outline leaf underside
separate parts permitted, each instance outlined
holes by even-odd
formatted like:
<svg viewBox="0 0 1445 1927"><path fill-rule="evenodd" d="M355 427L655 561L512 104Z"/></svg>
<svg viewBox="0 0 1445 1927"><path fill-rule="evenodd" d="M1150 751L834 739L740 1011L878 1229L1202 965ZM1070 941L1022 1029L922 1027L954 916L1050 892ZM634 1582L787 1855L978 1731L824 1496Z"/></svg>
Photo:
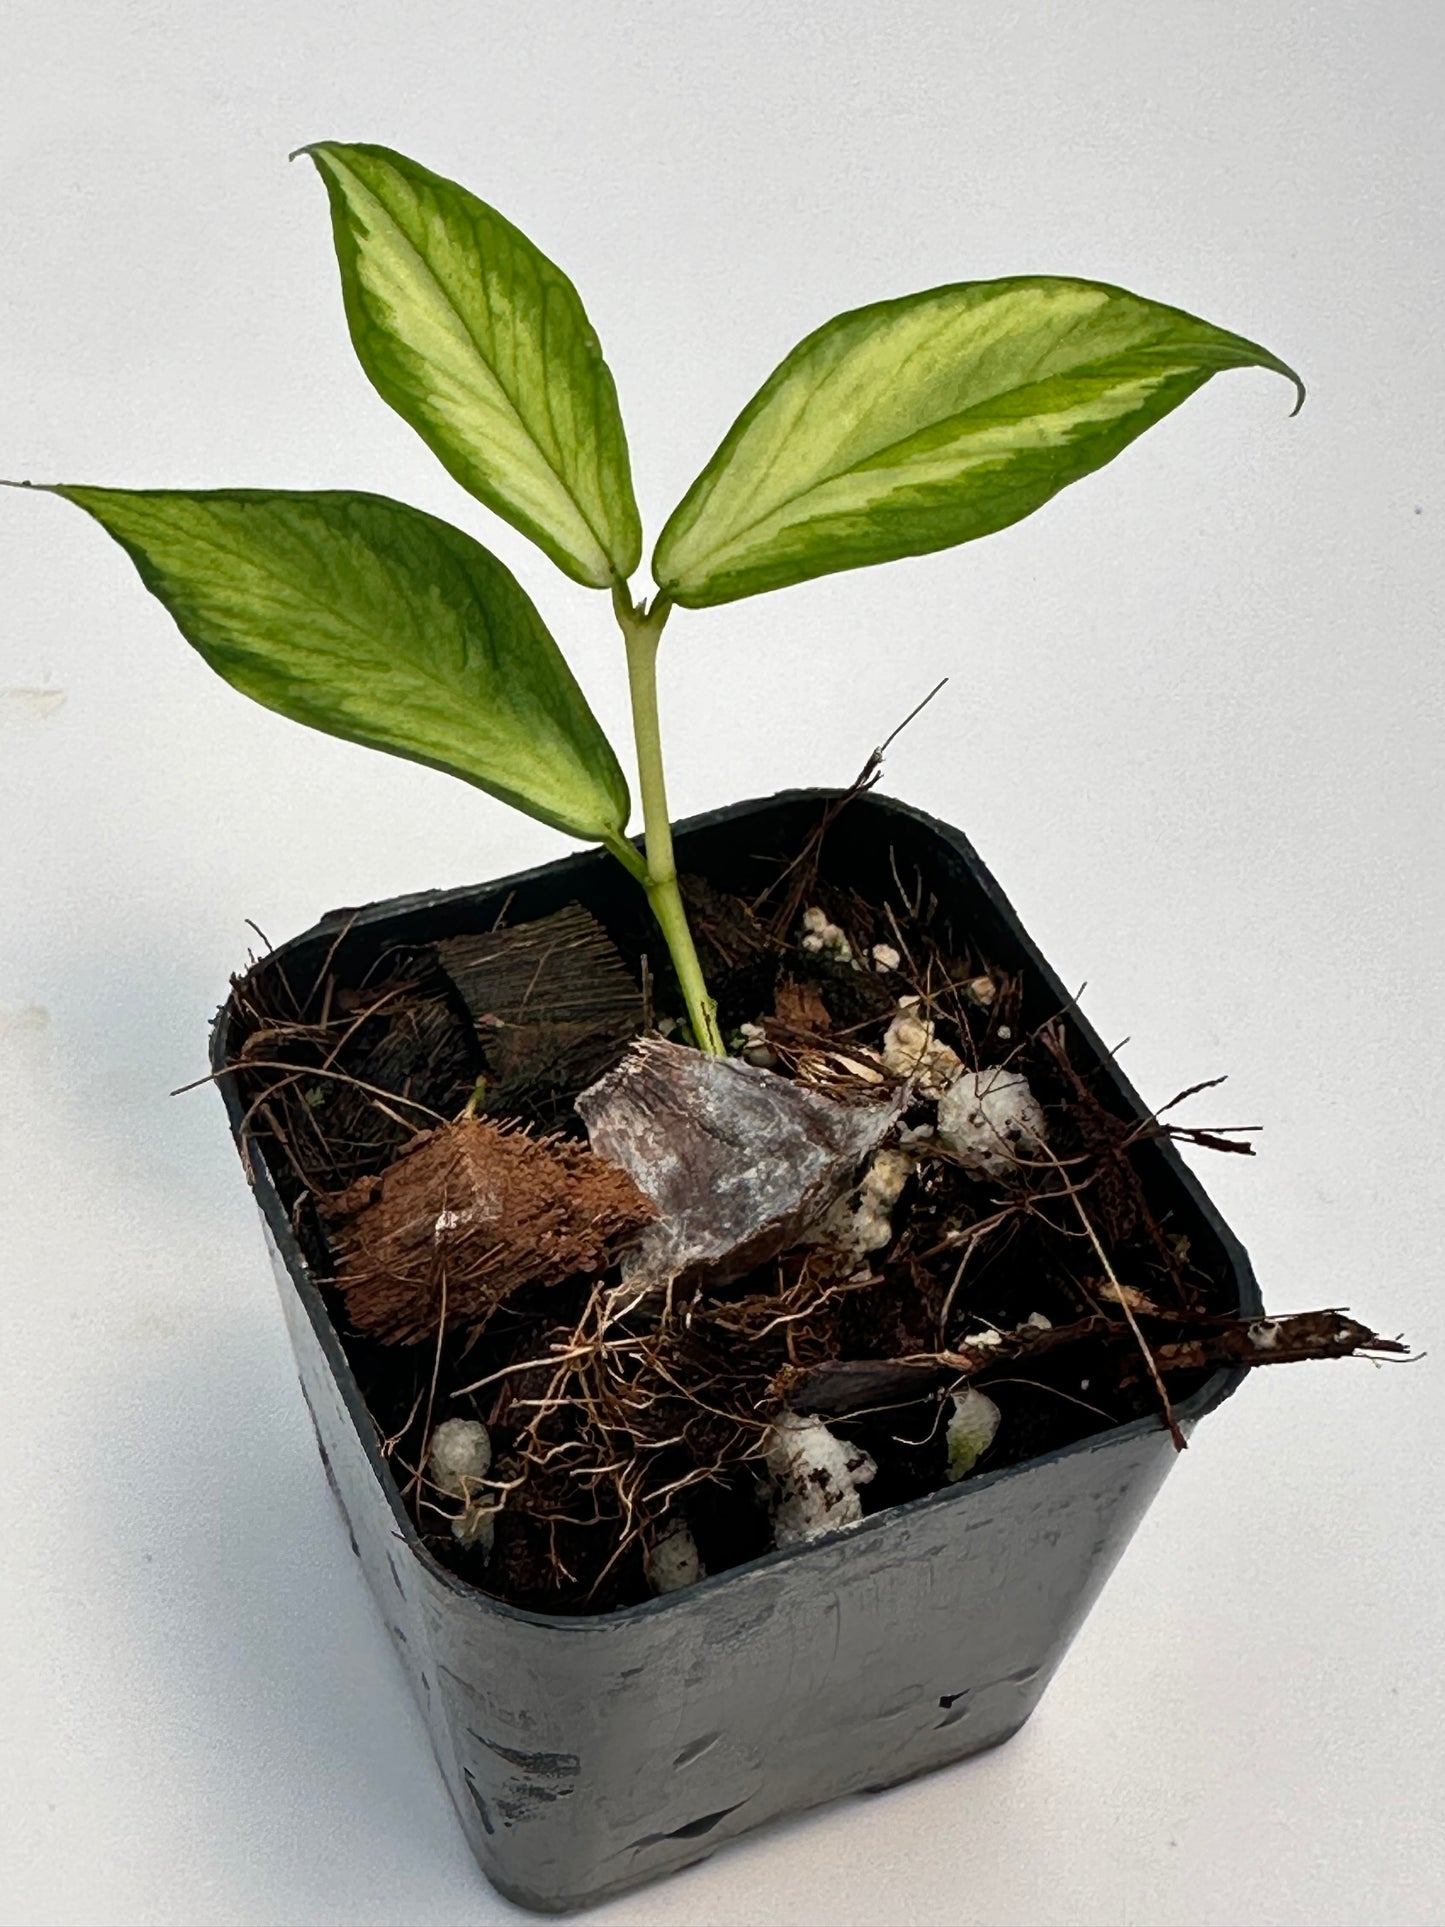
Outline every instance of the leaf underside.
<svg viewBox="0 0 1445 1927"><path fill-rule="evenodd" d="M949 286L851 311L825 324L789 354L742 413L664 528L652 564L659 589L684 607L708 606L834 572L936 550L995 532L1035 511L1063 487L1100 467L1222 369L1258 366L1285 374L1304 395L1297 376L1266 349L1194 317L1103 284L1057 277L1019 277Z"/></svg>
<svg viewBox="0 0 1445 1927"><path fill-rule="evenodd" d="M525 592L500 561L465 534L422 512L378 496L353 492L138 491L62 485L53 491L83 508L119 542L190 643L229 684L270 709L324 732L446 771L575 837L598 841L623 831L630 810L627 787L616 757L559 651Z"/></svg>
<svg viewBox="0 0 1445 1927"><path fill-rule="evenodd" d="M459 483L538 544L570 577L594 588L626 581L641 560L641 530L615 386L576 290L568 278L508 221L465 189L383 146L321 142L306 149L326 184L348 323L358 359L379 393L424 439Z"/></svg>

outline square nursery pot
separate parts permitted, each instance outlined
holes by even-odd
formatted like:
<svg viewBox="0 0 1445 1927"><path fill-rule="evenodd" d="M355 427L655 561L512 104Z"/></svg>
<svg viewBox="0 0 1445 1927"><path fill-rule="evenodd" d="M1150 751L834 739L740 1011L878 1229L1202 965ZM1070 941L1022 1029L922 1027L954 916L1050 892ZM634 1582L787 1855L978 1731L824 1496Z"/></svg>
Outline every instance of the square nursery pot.
<svg viewBox="0 0 1445 1927"><path fill-rule="evenodd" d="M849 1794L880 1789L1002 1743L1026 1721L1176 1455L1160 1419L1149 1417L866 1518L850 1531L766 1556L660 1599L598 1617L539 1616L493 1600L439 1565L417 1539L356 1382L270 1172L253 1150L250 1166L305 1396L332 1492L427 1724L446 1783L482 1871L508 1899L545 1912L578 1908L698 1860L760 1823ZM1074 1061L1097 1068L1126 1116L1147 1114L965 838L916 810L869 794L852 801L824 840L822 873L880 901L897 875L919 876L970 940L1002 968L1025 973L1025 1019L1034 1023L1066 1008ZM504 908L514 924L580 901L603 921L634 915L633 885L606 855L587 852L478 888L414 896L331 916L275 954L299 973L317 969L335 944L380 950L490 928ZM692 820L676 834L681 869L739 889L800 848L833 793L793 792ZM1153 1142L1146 1184L1227 1288L1225 1310L1262 1311L1247 1256L1167 1141ZM1185 1430L1235 1390L1240 1371L1219 1371L1175 1406ZM225 1067L234 1032L230 1003L217 1016L212 1061ZM235 1077L220 1078L235 1133L243 1121Z"/></svg>

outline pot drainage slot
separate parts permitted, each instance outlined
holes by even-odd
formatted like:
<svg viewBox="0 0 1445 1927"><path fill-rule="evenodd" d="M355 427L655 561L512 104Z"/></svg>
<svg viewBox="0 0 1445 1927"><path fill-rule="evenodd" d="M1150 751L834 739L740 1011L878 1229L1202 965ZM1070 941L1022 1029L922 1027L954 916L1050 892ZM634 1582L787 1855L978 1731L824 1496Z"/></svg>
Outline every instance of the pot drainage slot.
<svg viewBox="0 0 1445 1927"><path fill-rule="evenodd" d="M711 1831L746 1802L738 1802L731 1806L703 1816L670 1831L650 1834L633 1843L632 1851L636 1851L671 1840L690 1840L702 1837Z"/></svg>

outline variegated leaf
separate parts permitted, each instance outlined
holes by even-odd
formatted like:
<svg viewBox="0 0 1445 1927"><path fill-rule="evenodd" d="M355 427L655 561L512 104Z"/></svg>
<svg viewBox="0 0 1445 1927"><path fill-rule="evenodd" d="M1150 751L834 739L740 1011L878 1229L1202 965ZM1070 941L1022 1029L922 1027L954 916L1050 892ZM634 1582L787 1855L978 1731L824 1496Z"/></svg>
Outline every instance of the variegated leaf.
<svg viewBox="0 0 1445 1927"><path fill-rule="evenodd" d="M748 405L669 521L657 545L653 572L660 588L681 606L706 606L841 570L939 549L991 533L1027 516L1069 483L1098 468L1222 369L1257 365L1299 379L1268 350L1204 321L1104 284L1054 277L1022 277L946 287L849 312L827 323L791 352Z"/></svg>
<svg viewBox="0 0 1445 1927"><path fill-rule="evenodd" d="M380 496L346 492L138 491L66 485L53 491L83 508L126 549L147 586L210 666L240 692L302 724L457 775L551 825L589 841L614 838L624 829L630 809L626 782L607 739L529 598L501 562L467 535L428 515Z"/></svg>
<svg viewBox="0 0 1445 1927"><path fill-rule="evenodd" d="M378 392L420 434L460 484L536 542L570 577L595 588L627 581L641 558L641 532L615 385L572 282L513 225L461 186L382 146L322 142L306 149L327 185L348 323L357 355Z"/></svg>

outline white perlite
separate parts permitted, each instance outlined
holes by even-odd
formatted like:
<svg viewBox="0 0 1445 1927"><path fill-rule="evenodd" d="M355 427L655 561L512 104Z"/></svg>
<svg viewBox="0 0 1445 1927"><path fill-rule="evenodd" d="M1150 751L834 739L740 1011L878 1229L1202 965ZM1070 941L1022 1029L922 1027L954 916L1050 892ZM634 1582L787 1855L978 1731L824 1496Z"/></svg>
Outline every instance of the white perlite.
<svg viewBox="0 0 1445 1927"><path fill-rule="evenodd" d="M684 1520L678 1519L668 1523L656 1541L646 1550L644 1562L648 1580L655 1594L666 1594L694 1584L706 1576L692 1532Z"/></svg>
<svg viewBox="0 0 1445 1927"><path fill-rule="evenodd" d="M961 1074L940 1097L938 1108L938 1137L968 1168L990 1176L1005 1176L1017 1163L1041 1152L1046 1138L1045 1118L1022 1074L1000 1067Z"/></svg>
<svg viewBox="0 0 1445 1927"><path fill-rule="evenodd" d="M770 1069L776 1068L778 1061L776 1054L768 1044L764 1027L758 1023L744 1022L739 1027L742 1043L739 1055L747 1062L759 1068Z"/></svg>
<svg viewBox="0 0 1445 1927"><path fill-rule="evenodd" d="M462 1545L480 1544L485 1554L491 1551L494 1534L494 1508L480 1488L492 1463L491 1441L486 1428L480 1421L458 1418L445 1421L434 1430L426 1468L430 1479L444 1495L463 1501L463 1512L452 1520L452 1533Z"/></svg>
<svg viewBox="0 0 1445 1927"><path fill-rule="evenodd" d="M858 1488L873 1479L877 1467L866 1453L836 1437L820 1418L789 1413L779 1420L770 1433L765 1458L773 1492L774 1543L782 1549L861 1522L863 1512Z"/></svg>
<svg viewBox="0 0 1445 1927"><path fill-rule="evenodd" d="M1001 1415L998 1406L984 1394L970 1387L952 1398L953 1413L947 1424L946 1435L948 1458L947 1479L949 1483L957 1482L969 1474L993 1442L999 1427Z"/></svg>
<svg viewBox="0 0 1445 1927"><path fill-rule="evenodd" d="M913 1078L920 1095L939 1097L963 1072L963 1062L951 1048L937 1040L933 1023L916 1015L911 1008L901 1011L890 1023L882 1044L884 1065L898 1077Z"/></svg>
<svg viewBox="0 0 1445 1927"><path fill-rule="evenodd" d="M881 973L896 972L900 968L902 960L900 954L893 946L880 943L872 946L871 955L876 970Z"/></svg>
<svg viewBox="0 0 1445 1927"><path fill-rule="evenodd" d="M875 1154L856 1193L836 1202L807 1236L807 1242L823 1243L862 1256L886 1247L892 1236L891 1213L911 1173L911 1160L899 1150L885 1148Z"/></svg>
<svg viewBox="0 0 1445 1927"><path fill-rule="evenodd" d="M844 931L829 920L821 908L813 906L804 909L801 920L802 928L800 947L810 954L819 955L840 963L854 963L854 955L852 947Z"/></svg>
<svg viewBox="0 0 1445 1927"><path fill-rule="evenodd" d="M455 1417L438 1425L432 1435L428 1466L430 1476L439 1489L448 1496L465 1499L471 1496L468 1483L483 1479L490 1469L492 1456L490 1438L486 1427L479 1421Z"/></svg>

